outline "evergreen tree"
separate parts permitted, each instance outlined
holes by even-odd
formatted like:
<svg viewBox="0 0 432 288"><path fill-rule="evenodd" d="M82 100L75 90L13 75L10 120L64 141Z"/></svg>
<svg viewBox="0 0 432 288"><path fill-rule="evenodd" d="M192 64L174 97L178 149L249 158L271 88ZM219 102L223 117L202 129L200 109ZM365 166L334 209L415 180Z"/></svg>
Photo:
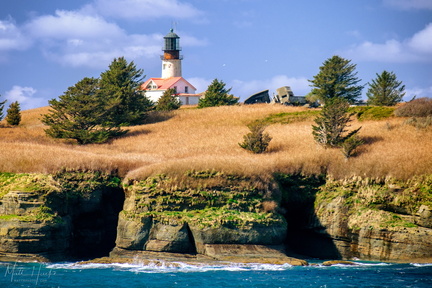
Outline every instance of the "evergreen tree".
<svg viewBox="0 0 432 288"><path fill-rule="evenodd" d="M4 106L7 101L8 100L3 100L5 101L0 102L0 121L2 120L4 116L3 114ZM0 96L1 98L1 94Z"/></svg>
<svg viewBox="0 0 432 288"><path fill-rule="evenodd" d="M204 98L199 99L198 108L199 108L228 105L233 105L238 103L238 99L228 93L232 90L225 88L226 84L222 81L217 80L219 79L214 79L208 87Z"/></svg>
<svg viewBox="0 0 432 288"><path fill-rule="evenodd" d="M21 121L21 114L20 105L17 100L16 102L11 103L7 112L6 120L9 125L18 126Z"/></svg>
<svg viewBox="0 0 432 288"><path fill-rule="evenodd" d="M334 98L327 101L321 112L321 115L314 120L317 125L312 127L313 131L312 133L316 142L326 147L339 147L348 139L357 133L361 128L361 127L346 134L348 125L351 120L352 115L348 113L349 104L348 101L342 98Z"/></svg>
<svg viewBox="0 0 432 288"><path fill-rule="evenodd" d="M402 85L402 81L397 81L396 75L392 72L388 72L384 70L380 75L377 72L377 78L372 80L372 83L369 83L369 88L366 94L368 98L368 104L372 105L381 106L393 106L402 101L402 99L405 94L405 85Z"/></svg>
<svg viewBox="0 0 432 288"><path fill-rule="evenodd" d="M356 65L350 63L351 61L338 56L334 56L326 60L320 68L320 72L316 75L315 75L313 80L308 81L312 83L311 87L314 87L311 93L325 103L329 100L335 98L342 98L346 100L351 104L356 102L361 94L363 86L357 85L361 80L356 77L357 73L355 71Z"/></svg>
<svg viewBox="0 0 432 288"><path fill-rule="evenodd" d="M142 123L145 118L146 112L152 108L153 104L139 88L142 83L143 75L143 69L137 69L133 61L128 63L124 57L120 57L113 60L107 71L101 73L100 84L100 98L104 103L105 108L107 112L106 119L114 125L121 125L125 126L138 124Z"/></svg>
<svg viewBox="0 0 432 288"><path fill-rule="evenodd" d="M241 143L239 143L239 146L244 149L252 152L258 154L265 152L272 138L268 133L264 133L265 128L268 127L264 123L260 122L255 122L247 126L251 132L243 136L244 141Z"/></svg>
<svg viewBox="0 0 432 288"><path fill-rule="evenodd" d="M167 89L163 94L158 100L155 109L158 111L168 111L175 110L180 108L181 104L180 100L177 98L175 89L171 88L172 89Z"/></svg>
<svg viewBox="0 0 432 288"><path fill-rule="evenodd" d="M122 131L119 127L111 122L105 120L107 112L99 97L99 80L94 78L88 78L86 77L67 90L63 95L59 97L59 100L53 99L49 101L50 107L50 113L42 116L41 122L51 127L45 130L46 134L52 137L56 138L75 139L79 144L98 143L107 142L110 138L124 134L127 131Z"/></svg>

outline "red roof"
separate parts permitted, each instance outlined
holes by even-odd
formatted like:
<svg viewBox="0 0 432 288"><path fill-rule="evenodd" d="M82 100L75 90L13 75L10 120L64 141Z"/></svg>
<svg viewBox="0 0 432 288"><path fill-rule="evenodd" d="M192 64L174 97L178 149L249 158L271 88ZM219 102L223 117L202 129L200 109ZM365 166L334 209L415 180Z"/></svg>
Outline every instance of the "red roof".
<svg viewBox="0 0 432 288"><path fill-rule="evenodd" d="M158 87L155 89L153 88L148 90L166 90L174 87L176 83L182 80L191 88L196 90L196 88L185 79L182 77L172 77L168 78L149 78L146 82L141 85L141 89L143 90L147 90L147 86L152 82Z"/></svg>

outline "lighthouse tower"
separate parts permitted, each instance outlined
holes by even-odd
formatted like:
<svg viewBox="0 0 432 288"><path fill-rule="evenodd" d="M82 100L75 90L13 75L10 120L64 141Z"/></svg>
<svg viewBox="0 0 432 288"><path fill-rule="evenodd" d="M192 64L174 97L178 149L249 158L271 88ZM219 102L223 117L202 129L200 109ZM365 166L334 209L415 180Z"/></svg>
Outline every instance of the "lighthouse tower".
<svg viewBox="0 0 432 288"><path fill-rule="evenodd" d="M197 105L202 94L196 94L196 88L190 83L182 77L182 71L181 62L183 57L180 54L181 49L179 43L180 37L171 29L169 33L164 38L164 45L162 49L164 53L161 57L162 63L162 73L161 78L150 78L141 85L141 90L145 91L145 95L154 102L157 102L164 92L170 89L174 89L176 97L181 101L182 105Z"/></svg>
<svg viewBox="0 0 432 288"><path fill-rule="evenodd" d="M179 36L173 32L172 28L169 33L164 37L164 45L163 49L164 53L161 57L162 63L162 76L161 78L165 79L173 77L182 77L181 61L183 57L180 54L181 49L179 43Z"/></svg>

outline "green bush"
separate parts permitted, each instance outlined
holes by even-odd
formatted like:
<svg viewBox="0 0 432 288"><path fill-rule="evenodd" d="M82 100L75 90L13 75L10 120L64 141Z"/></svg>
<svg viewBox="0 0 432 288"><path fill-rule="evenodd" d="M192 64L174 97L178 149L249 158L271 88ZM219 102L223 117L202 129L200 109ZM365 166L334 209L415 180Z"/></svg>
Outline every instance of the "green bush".
<svg viewBox="0 0 432 288"><path fill-rule="evenodd" d="M388 118L392 116L396 108L392 107L378 106L360 106L358 107L353 107L349 108L349 112L355 113L356 118L360 121L375 120L380 120Z"/></svg>
<svg viewBox="0 0 432 288"><path fill-rule="evenodd" d="M227 85L222 81L217 80L219 79L214 79L205 92L204 97L199 99L198 108L212 107L219 106L230 105L234 105L238 103L238 99L229 93L231 90L231 88L227 89L225 86Z"/></svg>
<svg viewBox="0 0 432 288"><path fill-rule="evenodd" d="M175 94L176 94L175 89L171 88L167 89L159 99L156 104L156 108L155 106L156 111L170 111L175 110L180 108L181 104L180 100L179 100Z"/></svg>
<svg viewBox="0 0 432 288"><path fill-rule="evenodd" d="M256 154L262 153L266 151L270 141L272 139L268 133L264 133L265 128L268 127L264 123L260 122L255 122L247 125L251 132L243 136L244 140L242 143L239 143L239 146L243 148Z"/></svg>
<svg viewBox="0 0 432 288"><path fill-rule="evenodd" d="M9 109L7 109L7 113L6 120L9 125L11 125L16 126L20 124L21 120L20 103L19 105L18 101L14 101L16 102L11 103Z"/></svg>

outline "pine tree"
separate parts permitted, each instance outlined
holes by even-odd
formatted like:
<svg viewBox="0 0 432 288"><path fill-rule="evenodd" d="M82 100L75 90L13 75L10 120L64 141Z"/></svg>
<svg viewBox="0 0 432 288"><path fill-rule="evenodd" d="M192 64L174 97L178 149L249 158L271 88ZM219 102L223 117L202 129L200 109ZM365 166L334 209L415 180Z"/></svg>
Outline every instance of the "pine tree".
<svg viewBox="0 0 432 288"><path fill-rule="evenodd" d="M338 56L334 56L326 60L320 68L320 72L316 75L315 75L313 80L308 81L312 83L311 87L314 87L311 92L312 94L325 103L329 100L335 98L342 98L346 100L351 104L355 103L358 99L364 86L360 85L357 85L361 80L356 77L357 73L355 71L356 65L350 63L351 61Z"/></svg>
<svg viewBox="0 0 432 288"><path fill-rule="evenodd" d="M120 125L125 126L130 125L141 124L144 120L147 112L152 108L153 104L139 88L142 83L143 73L143 69L137 69L133 61L128 63L124 57L120 57L113 60L107 71L101 73L100 82L100 99L104 101L104 105L107 112L107 121L111 122L115 125Z"/></svg>
<svg viewBox="0 0 432 288"><path fill-rule="evenodd" d="M392 72L388 72L384 70L380 75L377 72L377 78L372 80L372 83L369 83L369 88L366 94L368 98L368 104L372 105L381 106L393 106L402 101L402 99L405 94L405 85L402 85L402 81L397 81L396 75Z"/></svg>
<svg viewBox="0 0 432 288"><path fill-rule="evenodd" d="M244 149L252 152L258 154L265 152L272 138L268 133L264 133L265 128L268 127L263 123L259 122L255 122L247 126L251 132L243 136L244 141L241 143L239 143L239 146Z"/></svg>
<svg viewBox="0 0 432 288"><path fill-rule="evenodd" d="M9 125L18 126L21 121L21 114L20 105L17 100L16 102L11 103L7 112L6 120Z"/></svg>
<svg viewBox="0 0 432 288"><path fill-rule="evenodd" d="M176 93L175 89L171 88L172 89L167 89L163 94L158 100L155 109L158 111L169 111L179 109L181 105L180 101L175 94Z"/></svg>
<svg viewBox="0 0 432 288"><path fill-rule="evenodd" d="M348 125L351 120L352 115L348 113L349 104L344 98L334 98L327 101L321 112L321 115L314 120L317 125L312 127L313 131L312 133L316 142L326 147L339 147L348 139L357 133L361 128L356 129L346 134Z"/></svg>
<svg viewBox="0 0 432 288"><path fill-rule="evenodd" d="M41 122L51 127L45 130L46 134L54 138L75 139L79 144L98 143L107 142L110 138L124 134L127 131L122 131L117 125L113 125L111 121L106 121L106 110L99 97L99 80L94 78L84 78L73 86L68 88L66 92L58 100L54 99L49 101L50 107L50 113L42 116Z"/></svg>
<svg viewBox="0 0 432 288"><path fill-rule="evenodd" d="M2 120L4 116L3 112L5 103L7 102L7 100L3 100L5 101L0 102L0 121ZM0 96L1 98L1 94Z"/></svg>
<svg viewBox="0 0 432 288"><path fill-rule="evenodd" d="M204 98L199 99L198 108L199 108L228 105L233 105L238 103L238 99L228 93L232 90L225 88L226 84L222 81L217 80L219 79L214 79L208 87Z"/></svg>

